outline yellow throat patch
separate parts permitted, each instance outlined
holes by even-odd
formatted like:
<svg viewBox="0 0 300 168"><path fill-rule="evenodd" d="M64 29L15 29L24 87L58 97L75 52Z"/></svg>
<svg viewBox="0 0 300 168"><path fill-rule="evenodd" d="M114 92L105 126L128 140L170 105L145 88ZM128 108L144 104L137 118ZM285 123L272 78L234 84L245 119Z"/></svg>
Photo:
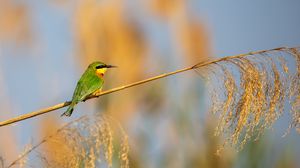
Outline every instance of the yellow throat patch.
<svg viewBox="0 0 300 168"><path fill-rule="evenodd" d="M107 68L100 68L102 69L97 69L96 72L97 76L102 78L107 70Z"/></svg>

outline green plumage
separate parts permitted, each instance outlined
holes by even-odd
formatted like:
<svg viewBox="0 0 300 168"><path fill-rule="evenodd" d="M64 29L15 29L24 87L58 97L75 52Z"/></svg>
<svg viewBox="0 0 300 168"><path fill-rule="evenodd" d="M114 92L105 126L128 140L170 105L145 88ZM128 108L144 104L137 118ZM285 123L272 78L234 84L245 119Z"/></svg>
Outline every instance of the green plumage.
<svg viewBox="0 0 300 168"><path fill-rule="evenodd" d="M81 101L85 100L85 98L86 98L93 93L101 89L104 83L104 82L103 78L99 77L96 72L98 71L96 70L102 68L106 68L109 66L101 62L95 62L91 64L90 64L86 70L83 74L78 82L75 90L73 94L72 101L70 105L66 111L60 116L71 116L75 106Z"/></svg>

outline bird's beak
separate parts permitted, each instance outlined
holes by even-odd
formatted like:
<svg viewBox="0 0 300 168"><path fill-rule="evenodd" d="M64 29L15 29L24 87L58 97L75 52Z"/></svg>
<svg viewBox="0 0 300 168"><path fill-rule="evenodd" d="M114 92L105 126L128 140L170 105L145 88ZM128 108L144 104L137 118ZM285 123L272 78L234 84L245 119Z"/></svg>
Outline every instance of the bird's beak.
<svg viewBox="0 0 300 168"><path fill-rule="evenodd" d="M106 68L117 68L117 66L111 65L106 65Z"/></svg>

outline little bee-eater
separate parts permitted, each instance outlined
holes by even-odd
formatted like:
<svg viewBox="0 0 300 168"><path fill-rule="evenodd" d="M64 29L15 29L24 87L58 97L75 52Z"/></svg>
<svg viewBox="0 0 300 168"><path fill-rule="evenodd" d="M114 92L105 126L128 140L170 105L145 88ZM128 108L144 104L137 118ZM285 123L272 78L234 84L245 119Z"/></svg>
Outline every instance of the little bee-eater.
<svg viewBox="0 0 300 168"><path fill-rule="evenodd" d="M101 90L104 83L104 75L108 67L109 68L113 68L117 66L108 65L101 62L92 62L88 67L81 77L77 84L75 91L74 91L71 103L66 111L60 116L71 116L72 113L76 104L77 104L81 101L83 101L89 96Z"/></svg>

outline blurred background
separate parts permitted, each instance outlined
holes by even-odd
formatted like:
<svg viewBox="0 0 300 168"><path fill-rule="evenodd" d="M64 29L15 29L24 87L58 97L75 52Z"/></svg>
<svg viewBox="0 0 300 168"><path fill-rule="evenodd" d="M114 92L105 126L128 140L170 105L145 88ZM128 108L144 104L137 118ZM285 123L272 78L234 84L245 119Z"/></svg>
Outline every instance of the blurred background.
<svg viewBox="0 0 300 168"><path fill-rule="evenodd" d="M77 81L89 63L98 60L120 67L107 73L104 90L191 65L203 60L264 49L286 46L292 47L300 45L300 1L296 0L239 1L233 0L216 2L207 0L99 0L79 0L75 1L65 0L40 1L0 0L0 121L58 103L70 100ZM216 151L223 142L223 137L214 137L214 130L217 124L214 116L208 113L209 106L207 102L208 94L205 88L205 82L195 72L188 72L108 95L79 104L71 118L61 118L60 114L66 109L61 109L45 115L0 128L0 156L7 165L24 151L26 144L34 144L57 129L63 124L86 114L91 115L102 113L108 114L121 123L129 138L130 151L129 155L130 166L139 168L168 167L300 167L300 137L294 130L286 138L281 138L288 124L284 118L276 123L273 129L266 132L265 136L257 141L247 144L241 152L237 153L232 149L226 148L220 156L216 156ZM59 148L58 144L48 144L48 148ZM46 153L46 157L56 157L50 152Z"/></svg>

